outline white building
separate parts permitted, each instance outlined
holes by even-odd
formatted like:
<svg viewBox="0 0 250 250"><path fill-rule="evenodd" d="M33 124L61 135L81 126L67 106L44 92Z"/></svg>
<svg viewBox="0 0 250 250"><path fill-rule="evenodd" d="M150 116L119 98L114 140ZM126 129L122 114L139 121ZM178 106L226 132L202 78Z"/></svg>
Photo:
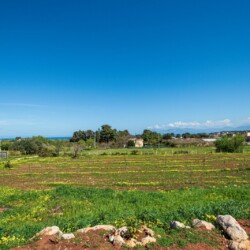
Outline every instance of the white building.
<svg viewBox="0 0 250 250"><path fill-rule="evenodd" d="M135 147L140 148L144 146L144 140L140 138L132 138L129 140L134 141L135 145Z"/></svg>

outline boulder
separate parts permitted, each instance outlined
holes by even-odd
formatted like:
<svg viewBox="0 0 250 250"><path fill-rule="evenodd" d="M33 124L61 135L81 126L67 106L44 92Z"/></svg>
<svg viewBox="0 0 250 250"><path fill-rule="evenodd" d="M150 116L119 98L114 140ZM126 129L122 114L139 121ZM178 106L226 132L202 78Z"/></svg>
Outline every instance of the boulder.
<svg viewBox="0 0 250 250"><path fill-rule="evenodd" d="M125 244L125 242L123 238L119 235L115 235L113 240L113 244L116 245L123 246L121 245Z"/></svg>
<svg viewBox="0 0 250 250"><path fill-rule="evenodd" d="M77 230L77 233L86 233L92 230L94 231L97 230L101 230L99 229L107 231L111 231L116 229L114 226L110 225L96 225L98 226L84 228L82 229Z"/></svg>
<svg viewBox="0 0 250 250"><path fill-rule="evenodd" d="M133 238L130 239L126 241L126 246L130 248L132 248L136 247L136 245L140 242L137 242L137 240Z"/></svg>
<svg viewBox="0 0 250 250"><path fill-rule="evenodd" d="M205 227L206 229L210 231L215 229L215 226L211 223L201 220L197 219L194 219L192 222L192 226L195 228Z"/></svg>
<svg viewBox="0 0 250 250"><path fill-rule="evenodd" d="M141 227L142 232L143 231L148 235L152 237L154 236L154 231L146 226L145 225Z"/></svg>
<svg viewBox="0 0 250 250"><path fill-rule="evenodd" d="M237 242L243 241L248 239L248 236L246 232L245 231L233 217L229 215L219 215L217 218L217 222L223 229L226 234L234 241L239 241Z"/></svg>
<svg viewBox="0 0 250 250"><path fill-rule="evenodd" d="M172 221L170 225L171 230L172 229L181 228L187 228L185 229L191 228L189 226L185 226L184 224L178 221Z"/></svg>
<svg viewBox="0 0 250 250"><path fill-rule="evenodd" d="M234 241L230 241L229 244L229 249L232 250L250 250L250 242L249 240L245 240L240 242Z"/></svg>
<svg viewBox="0 0 250 250"><path fill-rule="evenodd" d="M61 236L64 234L60 231L59 227L55 226L51 226L53 227L48 227L42 230L38 233L37 232L36 237L39 236L39 237L46 236L54 235L59 234L57 235Z"/></svg>
<svg viewBox="0 0 250 250"><path fill-rule="evenodd" d="M73 233L69 233L71 234L63 234L61 237L62 239L67 240L74 239L75 237Z"/></svg>
<svg viewBox="0 0 250 250"><path fill-rule="evenodd" d="M142 245L145 246L150 243L155 243L156 241L157 240L153 237L149 236L146 237L141 240Z"/></svg>
<svg viewBox="0 0 250 250"><path fill-rule="evenodd" d="M122 236L122 237L128 233L129 231L129 229L125 226L123 227L122 227L116 230L116 234Z"/></svg>
<svg viewBox="0 0 250 250"><path fill-rule="evenodd" d="M115 235L109 235L109 240L112 244L113 243Z"/></svg>

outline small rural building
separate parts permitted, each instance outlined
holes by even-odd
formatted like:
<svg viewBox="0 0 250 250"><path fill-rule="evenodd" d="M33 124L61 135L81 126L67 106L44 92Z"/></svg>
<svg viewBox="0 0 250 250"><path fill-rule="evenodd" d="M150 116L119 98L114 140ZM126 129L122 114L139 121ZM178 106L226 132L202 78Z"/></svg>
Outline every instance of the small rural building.
<svg viewBox="0 0 250 250"><path fill-rule="evenodd" d="M134 141L135 145L135 147L140 148L144 146L144 140L140 138L131 138L128 140Z"/></svg>
<svg viewBox="0 0 250 250"><path fill-rule="evenodd" d="M250 132L247 132L247 136L246 139L247 137L247 142L250 142Z"/></svg>

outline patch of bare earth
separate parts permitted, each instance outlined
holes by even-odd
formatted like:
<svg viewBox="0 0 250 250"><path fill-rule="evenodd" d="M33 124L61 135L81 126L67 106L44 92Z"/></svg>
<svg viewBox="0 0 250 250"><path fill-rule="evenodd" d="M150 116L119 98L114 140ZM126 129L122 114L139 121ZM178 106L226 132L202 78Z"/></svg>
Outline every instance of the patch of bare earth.
<svg viewBox="0 0 250 250"><path fill-rule="evenodd" d="M75 233L76 238L69 240L58 240L58 237L56 235L50 236L45 236L39 239L36 239L26 246L13 248L12 250L67 250L78 250L82 249L97 250L111 250L128 249L128 248L115 245L109 242L108 236L110 231L101 230L91 230L86 233ZM177 243L170 247L163 247L157 244L155 244L149 247L141 248L139 249L164 250L180 250L178 249L187 250L213 250L217 249L222 250L228 250L228 245L227 240L222 233L216 230L212 231L209 231L204 228L197 228L195 230L201 233L201 242L193 243L188 243L184 246L179 246ZM250 236L250 220L237 220L247 233ZM140 241L143 237L147 236L143 233L138 233L136 238ZM204 242L203 238L210 243L209 244Z"/></svg>
<svg viewBox="0 0 250 250"><path fill-rule="evenodd" d="M238 222L241 226L246 232L248 235L249 237L250 235L250 220L249 219L247 220L237 220Z"/></svg>
<svg viewBox="0 0 250 250"><path fill-rule="evenodd" d="M75 234L76 238L69 240L58 240L58 238L56 235L50 236L45 236L39 239L32 242L28 245L22 247L18 247L11 249L14 250L21 250L19 249L28 250L68 250L97 249L104 249L102 250L111 249L121 249L119 248L121 247L112 245L108 240L108 232L104 230L90 230L89 232L85 233L81 233Z"/></svg>

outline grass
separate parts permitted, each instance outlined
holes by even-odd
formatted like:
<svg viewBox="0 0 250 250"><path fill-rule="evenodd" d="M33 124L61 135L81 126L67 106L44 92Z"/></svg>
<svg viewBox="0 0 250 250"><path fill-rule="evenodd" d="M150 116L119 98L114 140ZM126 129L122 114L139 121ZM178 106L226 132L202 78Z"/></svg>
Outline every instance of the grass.
<svg viewBox="0 0 250 250"><path fill-rule="evenodd" d="M0 240L0 248L5 249L18 244L23 244L37 232L47 226L57 225L65 232L71 232L80 228L100 224L113 224L117 226L121 226L125 225L135 227L145 224L153 228L167 230L171 221L176 219L189 225L192 219L197 218L209 220L207 215L230 214L238 218L249 218L250 210L249 211L250 190L247 188L237 188L221 189L217 188L209 189L201 189L195 188L162 192L120 191L109 189L81 188L75 188L62 186L55 189L35 191L33 190L22 191L17 189L5 188L0 188L0 205L9 208L5 213L0 214L1 227L0 228L0 239L4 239L10 235L16 239L7 241ZM171 243L170 239L167 244Z"/></svg>
<svg viewBox="0 0 250 250"><path fill-rule="evenodd" d="M186 187L201 187L205 188L218 187L249 186L250 172L250 153L238 154L225 154L213 153L213 148L189 148L189 154L175 154L170 153L172 149L144 149L138 150L138 155L131 155L131 150L127 149L113 150L107 150L107 155L103 155L103 150L85 151L84 155L78 159L72 159L69 157L47 158L32 158L20 157L10 160L13 168L9 169L0 166L0 186L10 186L25 189L45 189L57 186L62 184L67 185L73 185L77 187L91 187L110 188L120 190L134 189L139 190L171 190Z"/></svg>
<svg viewBox="0 0 250 250"><path fill-rule="evenodd" d="M189 242L203 241L213 243L210 238L201 237L198 232L193 232L183 237L178 237L179 233L175 231L169 231L169 225L172 220L178 220L188 225L195 218L209 220L220 214L230 214L236 218L250 219L250 191L249 187L250 171L250 151L242 154L214 154L212 148L187 148L193 153L185 154L175 154L169 149L153 149L139 150L138 155L132 155L128 149L120 150L108 150L107 155L103 155L103 150L87 151L81 158L73 160L67 157L49 158L37 158L16 157L11 158L13 169L5 169L2 162L0 168L0 208L6 208L5 212L0 214L0 249L8 249L15 246L25 244L32 236L45 227L55 225L59 226L64 232L72 232L80 228L100 224L112 224L118 227L126 225L132 228L145 224L152 228L162 236L158 243L163 246L170 246L174 244L181 246Z"/></svg>

